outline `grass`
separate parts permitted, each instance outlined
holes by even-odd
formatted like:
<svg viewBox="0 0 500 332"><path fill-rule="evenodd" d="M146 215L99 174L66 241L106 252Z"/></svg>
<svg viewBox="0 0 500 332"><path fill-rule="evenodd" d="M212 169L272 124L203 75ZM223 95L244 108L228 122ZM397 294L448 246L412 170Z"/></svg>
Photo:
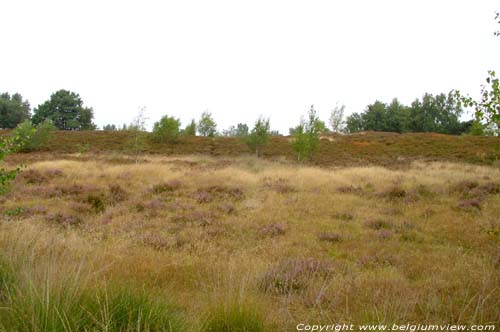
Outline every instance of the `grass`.
<svg viewBox="0 0 500 332"><path fill-rule="evenodd" d="M29 165L0 203L0 331L293 331L297 323L432 323L497 324L500 318L499 267L500 170L492 166L453 162L412 161L406 168L389 168L377 165L328 168L300 164L284 159L275 160L246 157L187 155L167 156L144 154L136 164L135 158L113 152L80 154L51 152L15 155L11 162L30 161Z"/></svg>

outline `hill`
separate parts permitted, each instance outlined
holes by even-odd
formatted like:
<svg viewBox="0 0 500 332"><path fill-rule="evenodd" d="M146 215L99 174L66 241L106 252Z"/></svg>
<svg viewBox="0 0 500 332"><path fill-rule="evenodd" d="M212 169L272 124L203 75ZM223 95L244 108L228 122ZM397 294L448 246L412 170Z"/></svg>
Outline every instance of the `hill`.
<svg viewBox="0 0 500 332"><path fill-rule="evenodd" d="M321 138L321 147L312 160L312 164L326 166L378 165L392 167L408 165L415 160L464 162L489 165L493 164L500 157L500 139L496 137L456 136L431 133L409 133L403 134L379 132L364 132L350 135L329 135ZM52 139L42 148L47 153L79 153L83 152L102 153L114 152L127 153L132 153L134 137L133 133L125 131L59 131L54 133ZM150 142L145 132L145 138L140 146L140 152L152 154L171 155L189 155L196 154L231 157L249 153L247 146L239 138L223 137L181 137L176 144L162 144ZM263 151L264 158L285 158L291 160L296 159L290 144L291 137L271 137L270 143ZM1 131L0 136L8 135L8 131Z"/></svg>

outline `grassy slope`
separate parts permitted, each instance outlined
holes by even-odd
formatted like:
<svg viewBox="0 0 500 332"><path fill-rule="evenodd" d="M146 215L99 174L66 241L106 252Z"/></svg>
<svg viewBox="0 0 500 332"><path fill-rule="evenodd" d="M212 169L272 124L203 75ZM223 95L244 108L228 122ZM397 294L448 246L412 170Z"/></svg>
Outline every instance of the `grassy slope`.
<svg viewBox="0 0 500 332"><path fill-rule="evenodd" d="M492 164L500 155L500 139L495 137L454 136L437 134L421 133L400 134L392 133L368 132L344 136L340 135L326 137L321 140L321 145L312 162L317 165L327 166L334 165L338 166L372 164L381 165L392 167L400 165L406 165L417 159L422 159L438 161L458 161L482 164ZM131 152L132 133L126 132L115 132L90 131L86 132L56 132L51 140L45 147L46 151L57 153L65 152L70 153L87 151L96 152ZM182 137L177 144L155 144L146 139L140 150L146 153L187 155L192 154L200 154L216 156L235 156L248 153L248 149L242 141L236 138L228 138ZM291 160L295 159L290 143L290 137L273 137L263 152L264 156L272 158L283 156Z"/></svg>
<svg viewBox="0 0 500 332"><path fill-rule="evenodd" d="M500 318L498 233L500 171L491 167L444 163L414 163L406 170L391 170L377 166L333 170L247 158L177 157L144 156L139 164L109 162L109 156L92 156L96 159L78 160L57 159L32 163L17 181L11 193L1 202L0 251L15 268L18 292L11 297L0 297L0 307L26 312L26 316L49 317L50 323L59 319L52 308L39 305L26 307L26 303L39 301L30 295L35 291L45 295L48 285L66 285L60 280L76 280L69 286L71 291L54 289L56 308L69 315L82 311L80 305L96 307L87 297L65 295L93 293L92 288L120 284L146 291L151 301L175 302L186 325L185 331L294 331L296 323L495 323ZM101 323L101 312L114 303L112 291L110 304L102 300L92 317L72 324L129 326L129 320ZM0 315L0 323L9 331L17 331L19 326L41 326L37 320L23 322ZM131 299L131 308L140 306L141 301ZM110 327L110 332L127 330ZM62 326L58 331L70 331Z"/></svg>

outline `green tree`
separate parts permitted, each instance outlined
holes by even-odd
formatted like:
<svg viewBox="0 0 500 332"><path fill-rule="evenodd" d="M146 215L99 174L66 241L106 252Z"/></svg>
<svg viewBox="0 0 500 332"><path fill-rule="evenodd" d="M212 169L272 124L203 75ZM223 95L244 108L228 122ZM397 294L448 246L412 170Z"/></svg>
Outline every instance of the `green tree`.
<svg viewBox="0 0 500 332"><path fill-rule="evenodd" d="M385 130L392 132L397 132L401 133L409 131L409 120L410 116L408 107L403 105L399 102L397 98L394 98L390 104L386 106L386 111Z"/></svg>
<svg viewBox="0 0 500 332"><path fill-rule="evenodd" d="M165 115L159 121L154 123L152 135L153 141L160 143L171 142L175 142L180 134L180 128L179 130L181 124L179 119Z"/></svg>
<svg viewBox="0 0 500 332"><path fill-rule="evenodd" d="M500 87L499 80L496 76L495 71L488 71L488 76L486 79L486 84L481 86L481 96L479 100L475 100L468 96L463 96L459 91L455 91L455 98L461 102L466 107L473 107L475 111L475 119L479 122L485 122L485 126L491 128L494 135L500 135Z"/></svg>
<svg viewBox="0 0 500 332"><path fill-rule="evenodd" d="M45 102L34 109L33 122L34 124L38 124L49 118L57 128L61 130L94 130L97 126L92 122L93 118L93 112L92 108L83 107L83 101L77 93L65 90L60 90L51 95L50 99Z"/></svg>
<svg viewBox="0 0 500 332"><path fill-rule="evenodd" d="M112 124L108 124L103 126L103 131L116 131L118 130L116 126L117 125Z"/></svg>
<svg viewBox="0 0 500 332"><path fill-rule="evenodd" d="M250 133L246 138L246 142L249 147L256 155L258 158L263 146L264 147L268 143L270 135L270 119L264 119L263 117L259 117Z"/></svg>
<svg viewBox="0 0 500 332"><path fill-rule="evenodd" d="M130 151L131 151L135 158L137 164L139 159L139 154L146 148L147 142L146 123L147 119L146 114L146 107L141 107L138 111L136 116L130 125L124 125L125 130L129 131L132 134L125 147Z"/></svg>
<svg viewBox="0 0 500 332"><path fill-rule="evenodd" d="M204 112L203 112L200 119L198 123L197 129L200 135L203 136L213 137L215 136L217 131L216 128L216 124L213 118L211 113L207 111L206 111Z"/></svg>
<svg viewBox="0 0 500 332"><path fill-rule="evenodd" d="M21 167L17 167L14 169L7 169L0 166L0 195L5 194L8 190L11 182L14 180L21 170ZM2 164L5 157L16 150L16 145L12 138L0 138L0 165Z"/></svg>
<svg viewBox="0 0 500 332"><path fill-rule="evenodd" d="M365 126L363 118L361 114L357 113L354 113L347 117L346 122L346 129L349 133L353 133L363 131L365 130Z"/></svg>
<svg viewBox="0 0 500 332"><path fill-rule="evenodd" d="M224 136L233 137L245 137L249 135L249 129L247 124L241 123L239 123L235 126L231 126L226 130L222 131Z"/></svg>
<svg viewBox="0 0 500 332"><path fill-rule="evenodd" d="M21 95L17 93L12 95L12 96L7 93L2 93L0 96L0 128L6 129L14 128L20 123L26 120L30 119L31 114L30 111L30 106L27 100L23 100Z"/></svg>
<svg viewBox="0 0 500 332"><path fill-rule="evenodd" d="M183 135L188 136L196 136L196 123L194 119L192 119L190 123L186 126L182 133Z"/></svg>
<svg viewBox="0 0 500 332"><path fill-rule="evenodd" d="M318 117L314 108L312 105L309 111L307 120L301 119L300 125L295 128L294 133L294 137L292 143L292 148L296 153L299 161L311 159L313 155L319 147L320 141L320 136L322 128L321 122Z"/></svg>

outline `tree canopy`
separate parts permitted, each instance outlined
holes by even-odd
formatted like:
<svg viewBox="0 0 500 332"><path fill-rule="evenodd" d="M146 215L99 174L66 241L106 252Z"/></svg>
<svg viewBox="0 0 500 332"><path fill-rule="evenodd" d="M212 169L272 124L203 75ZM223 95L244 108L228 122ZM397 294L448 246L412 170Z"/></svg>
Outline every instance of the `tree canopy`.
<svg viewBox="0 0 500 332"><path fill-rule="evenodd" d="M203 112L200 119L198 123L197 129L200 135L203 136L213 137L216 133L216 124L213 118L211 113L207 111L206 111L204 112Z"/></svg>
<svg viewBox="0 0 500 332"><path fill-rule="evenodd" d="M259 117L254 126L251 132L248 136L246 140L247 144L253 152L255 152L258 158L260 151L262 147L266 145L269 139L270 135L270 119L264 119L263 117Z"/></svg>
<svg viewBox="0 0 500 332"><path fill-rule="evenodd" d="M40 123L47 119L51 120L54 125L60 130L92 130L96 128L95 124L92 122L93 118L93 108L83 107L83 102L78 94L67 90L59 90L51 95L50 99L45 102L34 109L34 114L32 120L34 124Z"/></svg>
<svg viewBox="0 0 500 332"><path fill-rule="evenodd" d="M368 105L363 113L354 113L347 118L346 127L349 132L366 131L378 131L397 132L401 133L406 132L432 132L457 135L468 131L472 121L461 122L460 118L463 113L461 105L451 93L434 95L426 93L421 99L416 99L410 106L406 106L400 103L397 99L393 99L390 104L386 104L380 101L376 101L372 104Z"/></svg>
<svg viewBox="0 0 500 332"><path fill-rule="evenodd" d="M160 143L169 142L175 142L179 136L180 132L180 126L181 124L179 119L165 115L159 121L154 123L153 130L153 140Z"/></svg>
<svg viewBox="0 0 500 332"><path fill-rule="evenodd" d="M30 106L27 100L23 100L22 96L18 93L11 95L8 93L2 93L0 96L0 128L6 129L10 129L14 128L19 124L29 119L31 115L30 110Z"/></svg>

